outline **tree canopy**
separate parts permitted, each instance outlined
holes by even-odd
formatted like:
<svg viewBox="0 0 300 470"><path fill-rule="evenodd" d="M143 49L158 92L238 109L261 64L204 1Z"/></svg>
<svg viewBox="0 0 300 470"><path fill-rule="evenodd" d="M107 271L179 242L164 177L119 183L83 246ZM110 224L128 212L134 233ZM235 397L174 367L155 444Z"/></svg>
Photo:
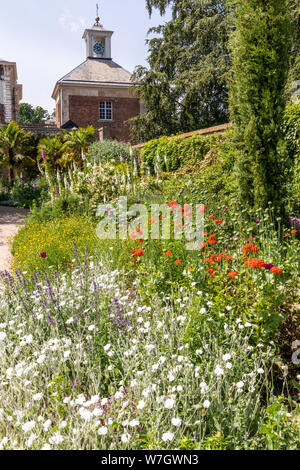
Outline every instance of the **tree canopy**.
<svg viewBox="0 0 300 470"><path fill-rule="evenodd" d="M230 57L227 45L228 41L228 12L226 6L226 0L186 0L147 0L147 5L150 15L153 7L158 8L162 15L168 5L172 7L172 19L163 25L151 28L148 33L155 36L148 40L149 52L148 60L149 68L139 66L135 69L132 80L137 87L136 93L145 104L146 108L146 113L131 120L132 137L137 141L141 141L167 134L189 131L227 122L228 116L226 76L230 66Z"/></svg>
<svg viewBox="0 0 300 470"><path fill-rule="evenodd" d="M48 111L39 106L35 107L28 103L21 103L19 109L19 122L23 124L44 124L46 120L48 120L50 116L49 115Z"/></svg>

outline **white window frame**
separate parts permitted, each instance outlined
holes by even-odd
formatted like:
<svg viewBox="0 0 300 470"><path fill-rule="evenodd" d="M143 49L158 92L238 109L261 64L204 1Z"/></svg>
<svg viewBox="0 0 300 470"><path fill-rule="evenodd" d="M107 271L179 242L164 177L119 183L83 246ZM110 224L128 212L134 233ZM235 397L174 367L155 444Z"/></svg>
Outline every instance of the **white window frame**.
<svg viewBox="0 0 300 470"><path fill-rule="evenodd" d="M100 101L99 104L99 115L100 121L113 121L113 102L111 101ZM101 117L101 112L104 111L104 116L106 117ZM111 117L107 117L109 116L109 113ZM104 107L101 106L104 104Z"/></svg>

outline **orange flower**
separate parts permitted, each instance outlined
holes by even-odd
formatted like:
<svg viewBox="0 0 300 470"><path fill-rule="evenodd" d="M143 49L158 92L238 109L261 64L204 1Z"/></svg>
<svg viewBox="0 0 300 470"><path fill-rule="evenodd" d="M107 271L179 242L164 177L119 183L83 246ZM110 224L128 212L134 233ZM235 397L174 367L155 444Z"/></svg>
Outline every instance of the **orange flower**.
<svg viewBox="0 0 300 470"><path fill-rule="evenodd" d="M175 265L180 265L181 263L181 259L180 261L179 259L175 261Z"/></svg>
<svg viewBox="0 0 300 470"><path fill-rule="evenodd" d="M283 271L279 268L274 266L274 268L273 266L270 270L270 273L277 274L281 274L282 272Z"/></svg>
<svg viewBox="0 0 300 470"><path fill-rule="evenodd" d="M295 228L294 230L291 231L292 234L294 234L298 232Z"/></svg>
<svg viewBox="0 0 300 470"><path fill-rule="evenodd" d="M212 245L213 244L217 243L217 242L216 238L215 240L216 234L213 234L209 236L208 240L208 244Z"/></svg>
<svg viewBox="0 0 300 470"><path fill-rule="evenodd" d="M265 263L265 262L259 259L256 259L254 258L247 261L243 264L245 265L252 268L260 268L264 267Z"/></svg>
<svg viewBox="0 0 300 470"><path fill-rule="evenodd" d="M135 258L134 257L133 262L137 262L137 259Z"/></svg>
<svg viewBox="0 0 300 470"><path fill-rule="evenodd" d="M214 219L215 217L212 215L209 216L210 219Z"/></svg>
<svg viewBox="0 0 300 470"><path fill-rule="evenodd" d="M142 248L140 248L136 251L136 255L139 257L142 257L143 256L143 252Z"/></svg>
<svg viewBox="0 0 300 470"><path fill-rule="evenodd" d="M227 277L231 277L233 280L238 274L238 272L236 271L232 271L228 273L227 276Z"/></svg>
<svg viewBox="0 0 300 470"><path fill-rule="evenodd" d="M210 264L212 264L216 265L218 263L216 263L211 259L210 258L206 258L204 261Z"/></svg>
<svg viewBox="0 0 300 470"><path fill-rule="evenodd" d="M207 269L207 272L211 274L213 276L215 276L215 273L214 275L215 271L214 269Z"/></svg>
<svg viewBox="0 0 300 470"><path fill-rule="evenodd" d="M170 257L172 255L171 250L170 252L169 250L165 252L165 256L168 257Z"/></svg>
<svg viewBox="0 0 300 470"><path fill-rule="evenodd" d="M204 242L202 244L201 242L200 248L201 250L205 248L207 244L208 243Z"/></svg>
<svg viewBox="0 0 300 470"><path fill-rule="evenodd" d="M257 252L258 250L258 248L254 245L251 243L249 243L245 245L244 246L242 250L244 254L247 253L253 252Z"/></svg>
<svg viewBox="0 0 300 470"><path fill-rule="evenodd" d="M290 236L290 233L286 233L285 236L286 237Z"/></svg>
<svg viewBox="0 0 300 470"><path fill-rule="evenodd" d="M174 205L178 205L178 202L174 200L173 200L169 203L169 207L173 207Z"/></svg>
<svg viewBox="0 0 300 470"><path fill-rule="evenodd" d="M218 219L214 220L215 225L216 224L218 223L222 223L224 222L220 219Z"/></svg>

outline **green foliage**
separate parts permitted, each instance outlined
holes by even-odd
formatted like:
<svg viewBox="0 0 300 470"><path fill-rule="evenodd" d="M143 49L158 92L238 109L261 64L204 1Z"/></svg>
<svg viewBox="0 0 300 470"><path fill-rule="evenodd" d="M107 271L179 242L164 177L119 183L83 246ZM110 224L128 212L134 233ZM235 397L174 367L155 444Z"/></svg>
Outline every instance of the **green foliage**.
<svg viewBox="0 0 300 470"><path fill-rule="evenodd" d="M199 135L196 135L188 138L172 137L173 138L162 137L158 139L153 139L146 143L141 152L141 157L142 161L147 163L152 171L153 171L157 157L159 155L161 169L168 172L177 170L179 167L195 163L201 161L209 150L221 139L219 136L207 137Z"/></svg>
<svg viewBox="0 0 300 470"><path fill-rule="evenodd" d="M150 29L149 33L156 36L147 41L149 46L149 68L138 66L135 71L132 79L133 83L138 85L136 92L146 105L146 113L130 120L133 139L137 141L144 142L152 138L179 132L186 132L223 123L228 121L226 74L229 70L230 60L227 46L229 25L228 20L228 14L224 0L195 1L191 0L176 0L176 2L147 2L151 14L151 6L159 8L162 14L167 3L171 3L173 8L173 18L163 25Z"/></svg>
<svg viewBox="0 0 300 470"><path fill-rule="evenodd" d="M44 164L47 164L47 170L54 172L59 167L60 167L63 154L63 142L62 137L58 136L54 137L49 137L41 139L39 145L39 150L41 155L42 152L44 156L43 159ZM41 160L41 156L38 158Z"/></svg>
<svg viewBox="0 0 300 470"><path fill-rule="evenodd" d="M59 195L54 198L52 202L48 201L43 203L39 209L35 204L32 208L31 214L29 219L33 221L43 223L43 222L58 219L65 217L78 216L82 216L86 214L87 210L84 203L84 199L77 194L66 192L68 191L62 191Z"/></svg>
<svg viewBox="0 0 300 470"><path fill-rule="evenodd" d="M23 129L21 129L17 123L11 120L7 127L0 126L0 164L8 166L9 170L10 183L14 183L14 171L19 162L23 160L24 156L23 155L24 146L28 141L30 133L25 133Z"/></svg>
<svg viewBox="0 0 300 470"><path fill-rule="evenodd" d="M130 148L129 144L112 140L105 140L102 142L96 142L92 144L89 148L87 155L88 159L92 161L97 163L109 161L113 161L117 162L124 161L130 161Z"/></svg>
<svg viewBox="0 0 300 470"><path fill-rule="evenodd" d="M83 163L83 158L89 147L95 138L95 130L92 125L85 128L81 128L67 132L64 136L63 154L62 163L65 167L69 162L74 161L81 167Z"/></svg>
<svg viewBox="0 0 300 470"><path fill-rule="evenodd" d="M46 120L50 118L48 111L39 106L35 107L35 108L31 105L27 103L20 103L19 110L19 122L23 124L44 124Z"/></svg>
<svg viewBox="0 0 300 470"><path fill-rule="evenodd" d="M231 119L234 124L237 155L236 173L239 190L239 196L241 207L252 208L267 207L270 200L276 209L277 214L284 214L284 206L283 199L285 171L287 167L287 156L282 134L281 125L285 105L284 96L288 70L288 53L291 39L288 4L287 0L273 0L266 2L262 0L251 0L246 2L234 2L236 7L234 21L235 30L231 39L232 60L233 64L230 92Z"/></svg>
<svg viewBox="0 0 300 470"><path fill-rule="evenodd" d="M291 157L295 158L300 156L300 102L295 104L290 104L286 107L283 120L283 130L286 141L287 139L289 152Z"/></svg>
<svg viewBox="0 0 300 470"><path fill-rule="evenodd" d="M39 203L42 194L45 189L45 185L35 181L31 182L26 182L18 178L15 182L10 192L11 199L16 201L19 207L30 208L33 203Z"/></svg>

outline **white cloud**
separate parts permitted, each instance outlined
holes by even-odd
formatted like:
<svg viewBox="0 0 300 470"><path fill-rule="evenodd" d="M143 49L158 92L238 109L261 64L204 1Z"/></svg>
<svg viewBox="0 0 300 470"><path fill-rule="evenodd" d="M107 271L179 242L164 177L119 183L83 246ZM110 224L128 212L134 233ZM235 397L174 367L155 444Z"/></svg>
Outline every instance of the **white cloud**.
<svg viewBox="0 0 300 470"><path fill-rule="evenodd" d="M62 28L66 30L70 30L71 32L76 33L78 32L87 26L87 25L86 21L84 17L80 17L76 18L77 17L73 16L70 10L66 8L64 8L59 18L58 17L58 21Z"/></svg>

